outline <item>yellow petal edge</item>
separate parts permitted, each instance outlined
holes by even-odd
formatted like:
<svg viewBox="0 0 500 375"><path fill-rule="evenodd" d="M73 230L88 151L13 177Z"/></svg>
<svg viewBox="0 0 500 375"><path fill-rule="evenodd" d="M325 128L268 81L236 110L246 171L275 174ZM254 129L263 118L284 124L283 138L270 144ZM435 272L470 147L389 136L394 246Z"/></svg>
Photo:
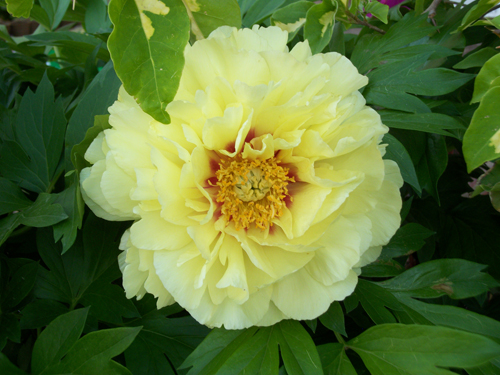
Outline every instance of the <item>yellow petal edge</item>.
<svg viewBox="0 0 500 375"><path fill-rule="evenodd" d="M367 106L359 90L368 83L347 58L337 53L312 54L307 42L298 43L290 52L287 47L287 32L277 27L245 29L221 27L205 39L186 47L184 70L176 97L167 107L172 124L161 124L142 111L131 96L121 89L117 100L109 109L111 127L96 138L86 153L86 159L93 165L80 173L84 200L96 215L107 220L134 220L131 228L123 235L119 260L126 296L141 298L148 292L157 297L158 308L177 302L202 324L229 329L271 325L283 319L313 319L324 313L332 302L342 300L354 291L361 267L375 260L400 225L401 199L399 189L403 183L397 164L382 158L386 147L380 142L387 129L376 112Z"/></svg>

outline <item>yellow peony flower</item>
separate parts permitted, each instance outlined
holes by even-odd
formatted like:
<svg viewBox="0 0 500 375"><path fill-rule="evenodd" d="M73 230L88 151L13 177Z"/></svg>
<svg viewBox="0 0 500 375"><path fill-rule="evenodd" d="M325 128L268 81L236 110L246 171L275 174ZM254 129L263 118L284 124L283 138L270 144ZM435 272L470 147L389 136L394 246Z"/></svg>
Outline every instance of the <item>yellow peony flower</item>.
<svg viewBox="0 0 500 375"><path fill-rule="evenodd" d="M313 319L325 312L333 301L342 300L354 291L361 267L375 260L400 224L401 199L399 189L403 182L395 162L381 159L386 146L379 143L387 130L374 110L368 107L358 89L367 84L367 78L361 75L348 59L336 53L312 55L307 42L299 43L289 52L287 46L287 33L276 27L243 29L220 27L207 38L186 48L184 69L177 96L166 108L172 120L170 125L161 124L142 111L133 99L122 88L116 102L109 108L111 129L105 130L93 142L84 156L93 166L82 171L81 180L85 201L96 215L108 220L135 220L123 236L119 261L127 298L142 298L147 292L156 295L158 308L177 302L202 324L230 329L271 325L283 319Z"/></svg>

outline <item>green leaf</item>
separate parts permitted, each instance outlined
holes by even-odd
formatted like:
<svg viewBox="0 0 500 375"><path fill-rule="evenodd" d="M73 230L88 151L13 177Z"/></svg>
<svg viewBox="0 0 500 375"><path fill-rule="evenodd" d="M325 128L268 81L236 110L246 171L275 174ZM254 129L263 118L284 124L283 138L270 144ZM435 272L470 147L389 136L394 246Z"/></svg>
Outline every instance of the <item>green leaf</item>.
<svg viewBox="0 0 500 375"><path fill-rule="evenodd" d="M427 134L421 133L423 137L420 144L425 149L424 153L417 164L415 166L418 178L423 189L424 189L439 202L439 193L437 187L438 182L445 170L448 163L448 155L446 143L443 136L434 134ZM416 136L414 136L416 141L420 139Z"/></svg>
<svg viewBox="0 0 500 375"><path fill-rule="evenodd" d="M88 309L78 309L60 316L47 326L47 327L40 335L34 345L31 365L33 374L39 374L43 372L47 373L46 370L50 367L58 363L75 344L80 337L84 327L87 316Z"/></svg>
<svg viewBox="0 0 500 375"><path fill-rule="evenodd" d="M285 30L289 33L288 38L289 41L293 39L301 27L305 24L307 11L315 4L307 1L298 1L279 9L272 14L271 19L271 24L279 27L283 30Z"/></svg>
<svg viewBox="0 0 500 375"><path fill-rule="evenodd" d="M4 350L3 349L7 342L7 339L15 343L21 343L21 332L18 319L14 313L5 313L5 312L0 315L0 350Z"/></svg>
<svg viewBox="0 0 500 375"><path fill-rule="evenodd" d="M472 98L471 103L475 103L480 101L491 88L500 86L500 54L498 54L489 59L484 65L477 76L474 85L474 93Z"/></svg>
<svg viewBox="0 0 500 375"><path fill-rule="evenodd" d="M435 96L447 94L454 91L475 77L473 74L460 73L449 69L441 68L437 68L421 70L417 70L428 58L431 54L424 54L416 57L386 64L374 70L368 74L370 82L367 88L379 88L387 90L389 92L406 92L412 94L431 96Z"/></svg>
<svg viewBox="0 0 500 375"><path fill-rule="evenodd" d="M34 261L29 261L29 262L20 267L15 271L1 296L1 306L3 311L7 311L11 310L19 304L28 294L32 290L35 283L38 267L38 262Z"/></svg>
<svg viewBox="0 0 500 375"><path fill-rule="evenodd" d="M71 348L63 359L56 365L46 370L45 374L56 374L75 373L85 375L94 375L98 373L113 374L119 373L123 374L127 372L122 369L122 365L118 371L116 364L110 362L112 358L122 353L134 340L142 327L127 327L121 328L107 329L89 333L75 343Z"/></svg>
<svg viewBox="0 0 500 375"><path fill-rule="evenodd" d="M449 327L458 329L478 334L489 337L498 342L500 341L500 322L486 316L461 308L453 306L433 304L422 302L412 298L404 294L396 293L395 295L401 303L406 311L414 320L416 324L431 324ZM422 318L430 323L422 321Z"/></svg>
<svg viewBox="0 0 500 375"><path fill-rule="evenodd" d="M416 16L414 12L410 12L405 15L403 19L391 26L384 36L370 34L363 36L354 48L351 58L352 63L357 67L359 71L363 74L377 66L385 59L385 54L391 53L404 47L430 34L433 30L432 26L428 23L426 14ZM419 53L432 53L433 50L430 46L428 51L420 50ZM411 56L415 55L412 50Z"/></svg>
<svg viewBox="0 0 500 375"><path fill-rule="evenodd" d="M67 218L67 216L60 204L55 203L55 196L43 193L38 196L38 197L34 204L14 215L19 217L19 222L24 225L35 227L45 227L53 225Z"/></svg>
<svg viewBox="0 0 500 375"><path fill-rule="evenodd" d="M90 127L86 132L83 140L72 148L71 153L71 160L76 170L80 172L83 168L91 166L85 159L84 156L88 148L98 134L107 129L112 128L108 120L110 115L96 115L94 118L94 126Z"/></svg>
<svg viewBox="0 0 500 375"><path fill-rule="evenodd" d="M140 316L131 300L126 298L122 287L111 284L105 280L103 281L96 281L87 289L80 300L80 303L86 306L91 306L91 313L99 320L115 324L122 324L123 320L122 317L129 318L136 318Z"/></svg>
<svg viewBox="0 0 500 375"><path fill-rule="evenodd" d="M88 0L87 8L85 14L85 29L87 33L93 34L101 32L105 32L111 28L111 22L108 15L106 3L102 0Z"/></svg>
<svg viewBox="0 0 500 375"><path fill-rule="evenodd" d="M461 259L439 259L420 264L391 279L377 284L394 292L398 292L419 298L435 298L445 294L454 299L461 299L473 297L487 291L491 288L500 285L494 278L487 274L480 272L488 266L486 266Z"/></svg>
<svg viewBox="0 0 500 375"><path fill-rule="evenodd" d="M239 374L277 374L279 362L278 351L279 344L285 368L289 374L323 374L320 359L313 341L307 332L298 321L283 321L271 327L261 328L257 331L256 326L242 331L229 331L221 329L215 329L205 339L191 354L185 361L180 368L192 367L187 375L208 374L228 375Z"/></svg>
<svg viewBox="0 0 500 375"><path fill-rule="evenodd" d="M346 354L344 345L337 343L331 343L327 344L318 346L318 351L323 365L323 369L326 374L331 375L357 375L357 373Z"/></svg>
<svg viewBox="0 0 500 375"><path fill-rule="evenodd" d="M50 28L52 30L56 29L59 25L62 20L71 1L72 0L40 0L40 4L43 9L46 13L48 17Z"/></svg>
<svg viewBox="0 0 500 375"><path fill-rule="evenodd" d="M18 185L5 178L0 177L0 215L1 215L15 211L25 208L31 205L33 202L29 200L21 190Z"/></svg>
<svg viewBox="0 0 500 375"><path fill-rule="evenodd" d="M0 168L4 177L18 183L23 188L36 192L42 192L47 191L57 171L63 145L66 121L61 100L54 101L54 90L52 85L45 74L34 95L29 88L22 98L17 116L15 129L16 142L8 141L3 144L2 155L0 159Z"/></svg>
<svg viewBox="0 0 500 375"><path fill-rule="evenodd" d="M320 358L313 340L299 322L292 320L287 320L279 323L277 333L277 339L280 345L281 355L286 369L289 374L322 375L323 373Z"/></svg>
<svg viewBox="0 0 500 375"><path fill-rule="evenodd" d="M170 119L165 110L166 106L174 97L178 87L184 62L183 51L189 39L189 32L190 24L186 9L181 0L165 0L147 3L151 8L139 9L135 0L112 0L109 6L110 18L114 25L114 29L108 40L108 46L117 73L124 85L127 92L135 98L144 111L160 122L169 123Z"/></svg>
<svg viewBox="0 0 500 375"><path fill-rule="evenodd" d="M328 44L332 36L335 22L335 15L337 11L337 3L330 0L326 0L321 3L313 5L307 12L306 17L306 21L304 27L304 38L308 40L313 54L320 53Z"/></svg>
<svg viewBox="0 0 500 375"><path fill-rule="evenodd" d="M94 123L94 117L98 115L105 115L108 113L107 109L117 100L119 88L122 85L113 68L111 60L103 68L92 81L83 95L81 100L75 109L69 121L65 139L66 145L66 170L71 170L71 163L75 161L71 158L72 148L82 142L86 137L86 132L91 128Z"/></svg>
<svg viewBox="0 0 500 375"><path fill-rule="evenodd" d="M30 206L1 220L0 221L0 245L4 243L13 231L21 224L28 226L39 227L44 227L51 226L67 218L67 216L62 207L58 204L54 203L55 196L43 193L38 196L36 201Z"/></svg>
<svg viewBox="0 0 500 375"><path fill-rule="evenodd" d="M495 151L495 147L491 144L491 139L496 132L500 130L500 114L498 110L500 103L500 87L493 87L485 94L480 103L479 107L474 113L469 127L464 135L463 146L463 152L467 165L467 169L469 173L473 170L482 165L484 162L498 158L500 156Z"/></svg>
<svg viewBox="0 0 500 375"><path fill-rule="evenodd" d="M110 58L109 53L100 39L91 35L78 33L67 31L57 31L37 34L26 36L32 46L49 46L60 47L59 52L59 58L67 60L75 63L80 63L83 58L93 53L96 48L98 48L97 57L107 62Z"/></svg>
<svg viewBox="0 0 500 375"><path fill-rule="evenodd" d="M156 305L153 300L152 312L143 312L143 318L133 321L132 325L143 326L143 328L133 343L125 352L127 367L134 373L153 375L175 374L174 368L178 368L187 357L200 343L210 331L204 326L199 324L192 317L187 317L171 319L165 318L165 312L156 310Z"/></svg>
<svg viewBox="0 0 500 375"><path fill-rule="evenodd" d="M475 67L482 67L487 61L498 53L496 50L490 47L485 47L487 48L482 48L475 52L469 54L461 61L453 66L454 69L467 69ZM477 77L476 80L477 82Z"/></svg>
<svg viewBox="0 0 500 375"><path fill-rule="evenodd" d="M391 323L395 323L396 320L391 312L386 309L386 307L397 310L401 309L400 305L396 298L388 291L375 283L361 279L360 278L354 293L359 300L363 308L373 321L376 324Z"/></svg>
<svg viewBox="0 0 500 375"><path fill-rule="evenodd" d="M342 309L339 302L333 302L330 306L328 310L322 315L319 318L322 324L326 327L335 332L341 333L342 335L347 336L345 329L344 316Z"/></svg>
<svg viewBox="0 0 500 375"><path fill-rule="evenodd" d="M35 329L45 327L56 318L61 315L68 312L68 308L64 305L56 301L44 299L36 299L27 305L22 311L22 317L20 323L22 329Z"/></svg>
<svg viewBox="0 0 500 375"><path fill-rule="evenodd" d="M457 136L447 130L451 129L465 129L461 122L450 116L438 113L421 113L413 114L402 112L383 110L378 112L381 116L383 123L391 128L405 129L438 134L455 137Z"/></svg>
<svg viewBox="0 0 500 375"><path fill-rule="evenodd" d="M80 187L77 173L74 173L67 178L70 182L71 185L62 192L54 195L57 197L54 201L62 206L68 218L60 222L53 226L54 234L54 241L58 241L61 240L63 246L62 253L65 253L73 244L76 238L78 229L81 229L83 216L85 206L80 191Z"/></svg>
<svg viewBox="0 0 500 375"><path fill-rule="evenodd" d="M242 14L244 14L243 21L243 26L250 28L254 25L262 21L268 17L286 1L284 0L257 0L246 2L243 0L244 4L240 4Z"/></svg>
<svg viewBox="0 0 500 375"><path fill-rule="evenodd" d="M196 349L191 353L180 367L182 369L193 367L189 370L188 375L207 374L215 374L220 368L234 353L241 345L249 340L257 331L257 327L252 327L246 330L236 330L214 329Z"/></svg>
<svg viewBox="0 0 500 375"><path fill-rule="evenodd" d="M499 360L498 358L493 360L489 363L482 365L476 368L471 369L467 369L467 373L470 375L497 375L500 370L500 358Z"/></svg>
<svg viewBox="0 0 500 375"><path fill-rule="evenodd" d="M37 233L37 245L40 255L50 271L43 268L40 271L40 279L35 289L36 297L51 299L75 306L89 288L94 283L103 283L106 279L108 284L121 276L117 264L119 235L123 232L123 224L110 222L101 220L90 214L84 224L82 233L78 235L74 245L65 253L61 256L61 244L53 242L51 230L47 229Z"/></svg>
<svg viewBox="0 0 500 375"><path fill-rule="evenodd" d="M436 375L455 374L442 368L452 367L457 368L471 368L482 364L500 355L500 345L489 339L479 335L443 327L391 324L375 326L364 332L356 338L348 342L348 347L354 350L361 358L372 375L418 375L423 374Z"/></svg>
<svg viewBox="0 0 500 375"><path fill-rule="evenodd" d="M194 35L199 39L208 37L211 32L221 26L225 25L240 28L241 26L241 15L239 6L237 0L220 0L216 1L206 0L183 0L185 6L189 9L191 21L191 29Z"/></svg>
<svg viewBox="0 0 500 375"><path fill-rule="evenodd" d="M23 371L11 363L7 357L2 353L0 353L0 373L4 374L15 375L27 375L27 373Z"/></svg>
<svg viewBox="0 0 500 375"><path fill-rule="evenodd" d="M475 21L481 17L492 8L500 1L498 0L479 0L479 2L470 9L465 16L462 21L460 25L455 32L461 31L472 25L471 24Z"/></svg>
<svg viewBox="0 0 500 375"><path fill-rule="evenodd" d="M370 13L385 24L389 23L388 22L388 18L387 20L389 10L389 6L385 4L382 4L376 0L373 0L365 4L365 11L366 13Z"/></svg>
<svg viewBox="0 0 500 375"><path fill-rule="evenodd" d="M7 11L14 17L18 17L29 18L31 10L32 9L34 0L6 0L7 6Z"/></svg>
<svg viewBox="0 0 500 375"><path fill-rule="evenodd" d="M403 178L405 182L409 183L418 193L421 193L421 189L413 163L410 156L405 148L402 143L398 141L395 137L390 134L385 134L383 140L384 142L388 144L384 158L395 161L398 165L400 169Z"/></svg>
<svg viewBox="0 0 500 375"><path fill-rule="evenodd" d="M417 251L425 244L424 240L434 234L434 232L419 224L415 223L410 223L399 228L388 244L384 246L379 259L386 260L402 256L407 256Z"/></svg>

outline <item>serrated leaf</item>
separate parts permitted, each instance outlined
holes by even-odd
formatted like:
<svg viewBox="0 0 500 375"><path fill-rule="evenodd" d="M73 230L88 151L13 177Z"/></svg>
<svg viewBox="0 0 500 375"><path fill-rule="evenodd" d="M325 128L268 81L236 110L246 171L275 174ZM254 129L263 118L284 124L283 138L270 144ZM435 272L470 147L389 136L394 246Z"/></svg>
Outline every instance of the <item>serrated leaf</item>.
<svg viewBox="0 0 500 375"><path fill-rule="evenodd" d="M4 143L0 163L0 168L4 177L18 183L23 188L39 193L47 190L57 171L63 145L66 121L61 100L54 101L54 88L45 75L34 94L28 89L22 99L17 116L15 129L16 142L9 141Z"/></svg>
<svg viewBox="0 0 500 375"><path fill-rule="evenodd" d="M378 112L381 116L383 123L391 128L405 129L456 137L453 133L449 132L450 129L465 129L465 127L457 120L453 117L438 113L421 113L413 114L387 110L383 110Z"/></svg>
<svg viewBox="0 0 500 375"><path fill-rule="evenodd" d="M182 0L190 12L191 22L191 29L194 35L199 39L205 38L209 36L211 32L221 26L225 25L240 28L241 26L241 15L239 6L237 0L220 0L216 1L206 0Z"/></svg>
<svg viewBox="0 0 500 375"><path fill-rule="evenodd" d="M126 327L122 328L107 329L89 333L76 342L61 361L56 365L49 368L43 373L48 374L54 374L76 373L84 375L93 375L97 373L115 374L116 373L126 373L121 365L119 369L114 364L110 364L111 359L124 351L134 340L142 327Z"/></svg>
<svg viewBox="0 0 500 375"><path fill-rule="evenodd" d="M34 0L6 0L7 6L7 11L14 17L20 17L27 18L30 16L30 12L33 5Z"/></svg>
<svg viewBox="0 0 500 375"><path fill-rule="evenodd" d="M357 375L356 371L346 354L344 345L337 343L331 343L327 344L318 346L318 351L323 365L323 369L326 374L331 375Z"/></svg>
<svg viewBox="0 0 500 375"><path fill-rule="evenodd" d="M308 40L311 50L313 54L320 53L328 44L332 36L335 22L335 15L337 11L337 3L330 0L326 0L318 4L313 5L307 12L306 17L306 21L304 27L304 38Z"/></svg>
<svg viewBox="0 0 500 375"><path fill-rule="evenodd" d="M479 335L443 327L393 324L375 326L369 329L356 338L347 343L348 347L360 355L364 363L372 375L418 375L422 374L437 375L454 374L444 369L449 367L460 368L468 368L480 365L500 355L500 345L489 339Z"/></svg>
<svg viewBox="0 0 500 375"><path fill-rule="evenodd" d="M435 298L445 294L454 299L462 299L472 297L487 291L491 288L500 285L494 278L485 273L481 272L486 266L461 259L439 259L420 264L391 279L377 284L394 292L398 292L419 298Z"/></svg>
<svg viewBox="0 0 500 375"><path fill-rule="evenodd" d="M135 98L143 110L160 122L169 123L170 119L165 110L166 106L174 97L178 87L184 62L183 51L189 39L190 31L190 24L186 9L181 0L156 0L147 3L143 2L137 3L133 0L111 0L109 7L110 18L114 25L114 29L108 40L108 45L114 64L116 72L122 81L127 92Z"/></svg>
<svg viewBox="0 0 500 375"><path fill-rule="evenodd" d="M79 339L84 327L87 316L88 309L78 309L60 316L50 323L44 331L40 335L35 343L33 350L31 367L33 374L47 373L46 370L60 361Z"/></svg>
<svg viewBox="0 0 500 375"><path fill-rule="evenodd" d="M484 162L498 158L499 154L495 152L495 148L491 142L493 135L500 130L500 115L498 108L500 101L500 87L493 87L485 94L480 103L479 107L474 113L469 127L464 135L463 146L463 152L467 165L467 169L469 173L476 168L482 165Z"/></svg>
<svg viewBox="0 0 500 375"><path fill-rule="evenodd" d="M288 41L292 40L295 36L301 27L305 24L307 11L315 4L307 1L298 1L277 10L272 14L271 19L271 24L279 27L283 30L285 30L289 33L288 37Z"/></svg>
<svg viewBox="0 0 500 375"><path fill-rule="evenodd" d="M418 193L421 193L421 189L413 163L411 158L404 146L394 137L390 134L385 134L383 140L384 142L388 144L384 158L395 161L398 165L400 169L403 178L405 182L409 183Z"/></svg>

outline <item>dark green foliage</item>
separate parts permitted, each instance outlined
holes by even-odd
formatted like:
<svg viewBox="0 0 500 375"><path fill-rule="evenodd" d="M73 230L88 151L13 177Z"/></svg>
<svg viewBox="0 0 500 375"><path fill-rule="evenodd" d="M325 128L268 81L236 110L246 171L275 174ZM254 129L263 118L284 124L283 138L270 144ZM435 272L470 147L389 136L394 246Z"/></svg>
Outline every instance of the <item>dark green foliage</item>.
<svg viewBox="0 0 500 375"><path fill-rule="evenodd" d="M35 374L219 375L228 374L444 375L448 374L491 375L500 373L500 174L491 138L499 129L500 88L498 19L479 19L495 5L495 1L479 0L466 6L441 1L432 20L423 12L432 1L410 0L389 9L378 1L351 0L349 9L340 1L255 0L193 1L159 0L171 9L165 16L146 11L155 33L145 29L135 0L113 0L109 8L105 0L78 0L73 11L70 0L1 0L2 17L28 17L40 24L38 31L21 38L10 35L7 27L0 25L0 374L18 375ZM289 47L306 40L314 53L338 52L346 55L370 83L361 91L369 106L377 110L389 131L382 140L387 145L384 159L396 161L404 178L402 225L376 261L363 267L355 292L343 301L335 301L319 318L302 322L285 320L269 327L254 327L240 331L202 327L177 304L157 309L155 298L149 294L139 301L125 298L118 262L120 237L130 224L103 221L85 208L80 190L79 172L90 164L83 157L96 135L110 127L107 109L116 99L121 85L137 99L144 111L165 124L170 121L165 109L176 93L184 63L183 52L186 44L207 36L220 25L251 27L255 24L294 26L289 35Z"/></svg>

